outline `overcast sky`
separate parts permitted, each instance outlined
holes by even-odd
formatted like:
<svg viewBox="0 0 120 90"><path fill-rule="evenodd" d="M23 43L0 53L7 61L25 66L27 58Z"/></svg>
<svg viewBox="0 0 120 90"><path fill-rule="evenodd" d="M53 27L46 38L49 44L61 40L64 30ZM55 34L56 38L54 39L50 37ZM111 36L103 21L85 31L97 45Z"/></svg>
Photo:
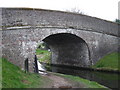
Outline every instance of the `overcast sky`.
<svg viewBox="0 0 120 90"><path fill-rule="evenodd" d="M120 0L0 0L0 7L23 7L38 8L46 9L57 10L69 10L73 8L76 8L80 10L84 13L90 16L92 16L108 20L113 21L117 18L118 18L118 3Z"/></svg>

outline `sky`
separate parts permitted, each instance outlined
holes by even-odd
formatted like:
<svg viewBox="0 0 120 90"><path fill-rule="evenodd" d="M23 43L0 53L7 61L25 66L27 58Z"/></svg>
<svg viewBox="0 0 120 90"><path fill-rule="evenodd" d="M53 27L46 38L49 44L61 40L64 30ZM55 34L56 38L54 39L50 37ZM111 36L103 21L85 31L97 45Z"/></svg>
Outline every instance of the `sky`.
<svg viewBox="0 0 120 90"><path fill-rule="evenodd" d="M76 8L85 14L91 16L96 17L107 20L112 21L113 21L118 18L118 3L120 0L0 0L0 7L24 7L45 9L56 10L64 11L74 9L72 8Z"/></svg>

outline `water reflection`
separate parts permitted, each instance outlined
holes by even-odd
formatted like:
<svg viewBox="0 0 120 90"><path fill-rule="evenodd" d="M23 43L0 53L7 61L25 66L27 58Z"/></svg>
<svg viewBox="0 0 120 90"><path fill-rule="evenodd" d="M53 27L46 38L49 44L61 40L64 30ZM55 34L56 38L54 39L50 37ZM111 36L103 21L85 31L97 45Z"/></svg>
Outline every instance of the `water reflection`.
<svg viewBox="0 0 120 90"><path fill-rule="evenodd" d="M63 67L51 66L51 69L49 71L60 73L65 74L77 76L79 76L86 79L93 81L95 81L107 87L112 88L118 88L119 87L118 83L120 80L120 75L115 73L109 73L103 72L93 71L78 69L76 69L64 67L62 66Z"/></svg>

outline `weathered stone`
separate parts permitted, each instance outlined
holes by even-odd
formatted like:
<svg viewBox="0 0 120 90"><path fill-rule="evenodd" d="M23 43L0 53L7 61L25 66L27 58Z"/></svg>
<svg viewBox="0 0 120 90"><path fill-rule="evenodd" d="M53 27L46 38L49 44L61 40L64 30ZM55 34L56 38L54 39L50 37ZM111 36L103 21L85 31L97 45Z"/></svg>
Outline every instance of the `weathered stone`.
<svg viewBox="0 0 120 90"><path fill-rule="evenodd" d="M43 10L39 10L14 8L2 8L0 11L2 14L2 26L3 26L1 31L0 32L2 40L1 44L0 49L2 48L2 56L6 58L11 62L17 65L23 69L24 71L25 67L25 61L28 57L29 68L30 72L33 72L33 65L35 53L37 47L40 43L41 41L45 41L49 46L52 52L52 63L54 64L58 64L75 66L84 67L88 67L94 64L101 58L105 55L109 53L118 51L118 40L120 40L118 33L118 24L99 19L83 15L77 14L68 13L56 11Z"/></svg>

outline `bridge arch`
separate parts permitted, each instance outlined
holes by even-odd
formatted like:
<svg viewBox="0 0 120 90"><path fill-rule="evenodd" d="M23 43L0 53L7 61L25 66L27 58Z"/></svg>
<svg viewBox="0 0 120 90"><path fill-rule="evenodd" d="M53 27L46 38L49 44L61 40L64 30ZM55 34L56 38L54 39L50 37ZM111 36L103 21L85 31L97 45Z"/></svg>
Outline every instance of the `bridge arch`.
<svg viewBox="0 0 120 90"><path fill-rule="evenodd" d="M52 34L44 38L43 38L42 42L43 40L49 47L52 53L51 58L51 63L54 64L65 65L69 65L81 67L89 67L91 65L90 56L89 48L86 42L81 38L74 34L68 33L55 33L57 34Z"/></svg>

